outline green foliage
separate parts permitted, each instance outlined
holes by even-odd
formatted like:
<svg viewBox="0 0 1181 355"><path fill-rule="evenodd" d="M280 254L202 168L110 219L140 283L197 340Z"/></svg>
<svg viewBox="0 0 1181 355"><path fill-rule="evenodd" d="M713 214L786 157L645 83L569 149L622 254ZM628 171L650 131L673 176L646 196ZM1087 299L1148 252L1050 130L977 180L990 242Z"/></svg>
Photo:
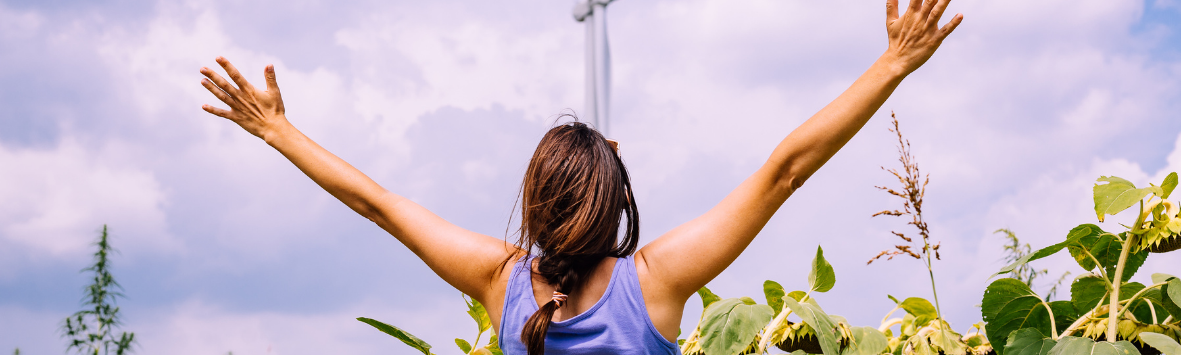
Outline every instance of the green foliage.
<svg viewBox="0 0 1181 355"><path fill-rule="evenodd" d="M1065 248L1076 243L1083 238L1096 237L1104 233L1099 227L1092 224L1084 224L1076 227L1069 232L1066 240L1062 242L1039 250L1031 254L1026 254L1011 264L1001 269L995 276L997 276L1014 271L1027 263L1055 254Z"/></svg>
<svg viewBox="0 0 1181 355"><path fill-rule="evenodd" d="M1076 279L1071 286L1071 301L1076 309L1083 310L1087 310L1095 308L1104 298L1108 293L1108 281L1096 275L1085 275Z"/></svg>
<svg viewBox="0 0 1181 355"><path fill-rule="evenodd" d="M1025 263L1052 255L1066 248L1081 268L1091 272L1075 279L1071 285L1070 301L1047 302L1031 290L1026 283L1011 279L996 280L987 289L983 297L981 312L992 344L1007 344L1003 349L996 349L999 354L1129 354L1138 352L1132 344L1121 339L1144 341L1142 335L1159 333L1172 340L1180 336L1177 301L1181 300L1181 280L1165 274L1154 274L1151 286L1128 281L1146 261L1150 252L1167 252L1165 248L1152 248L1181 231L1181 209L1167 199L1178 183L1177 173L1168 175L1160 187L1137 188L1126 180L1116 177L1101 177L1094 188L1095 211L1101 222L1106 215L1115 214L1139 204L1139 214L1136 221L1123 232L1110 234L1091 224L1080 225L1069 232L1065 241L1023 256L1001 270L998 274L1027 272L1032 269ZM1107 342L1096 343L1097 338ZM1080 332L1082 337L1072 336Z"/></svg>
<svg viewBox="0 0 1181 355"><path fill-rule="evenodd" d="M904 310L915 318L913 322L920 327L927 325L933 320L938 318L937 312L934 306L928 301L924 299L916 297L910 297L898 304Z"/></svg>
<svg viewBox="0 0 1181 355"><path fill-rule="evenodd" d="M455 341L456 345L460 348L462 352L466 354L471 352L472 348L471 344L465 340L460 338L456 338Z"/></svg>
<svg viewBox="0 0 1181 355"><path fill-rule="evenodd" d="M1181 318L1181 297L1181 279L1174 277L1170 277L1162 288L1162 295L1168 297L1162 297L1162 305L1176 318Z"/></svg>
<svg viewBox="0 0 1181 355"><path fill-rule="evenodd" d="M1166 177L1161 186L1162 192L1160 196L1161 199L1168 199L1175 188L1178 184L1178 175L1176 172L1172 172Z"/></svg>
<svg viewBox="0 0 1181 355"><path fill-rule="evenodd" d="M784 302L785 306L797 314L806 323L812 326L818 339L824 355L840 355L840 345L835 322L817 306L806 303L800 303L789 297L784 297Z"/></svg>
<svg viewBox="0 0 1181 355"><path fill-rule="evenodd" d="M852 327L850 344L847 348L843 350L842 355L880 355L888 349L889 345L888 339L883 333L872 327Z"/></svg>
<svg viewBox="0 0 1181 355"><path fill-rule="evenodd" d="M773 310L777 314L782 311L783 305L782 297L787 296L782 286L777 282L770 280L766 280L764 283L764 294L768 304Z"/></svg>
<svg viewBox="0 0 1181 355"><path fill-rule="evenodd" d="M1155 193L1158 195L1164 195L1163 191L1160 187L1137 188L1130 182L1124 179L1112 176L1110 177L1103 176L1098 179L1099 182L1107 182L1107 184L1096 184L1093 189L1094 196L1095 208L1099 221L1103 223L1105 215L1113 215L1129 208L1151 193Z"/></svg>
<svg viewBox="0 0 1181 355"><path fill-rule="evenodd" d="M703 309L708 308L709 305L722 299L717 295L712 292L706 287L702 287L696 292L702 300L703 305Z"/></svg>
<svg viewBox="0 0 1181 355"><path fill-rule="evenodd" d="M491 329L491 322L484 306L477 301L469 298L466 294L462 296L468 308L468 313L477 326L477 335L474 341L470 342L461 338L455 338L455 344L465 354L504 355L498 345L497 335L491 335L485 347L478 347L481 338L484 333ZM423 340L397 327L370 318L360 317L356 320L366 323L383 332L396 338L425 355L433 355L430 345Z"/></svg>
<svg viewBox="0 0 1181 355"><path fill-rule="evenodd" d="M822 247L818 246L816 255L813 260L811 272L809 273L808 280L811 290L818 292L826 292L832 289L835 284L835 274L832 266L824 259Z"/></svg>
<svg viewBox="0 0 1181 355"><path fill-rule="evenodd" d="M1004 247L1005 256L1004 259L1016 268L1008 270L1010 277L1023 282L1033 290L1035 281L1040 277L1048 275L1049 270L1045 269L1035 269L1027 263L1033 256L1031 244L1026 243L1022 244L1020 240L1012 230L1006 229L997 229L994 233L1003 233L1008 242ZM1050 288L1046 294L1046 299L1053 299L1062 283L1071 273L1066 271L1059 278Z"/></svg>
<svg viewBox="0 0 1181 355"><path fill-rule="evenodd" d="M1177 341L1170 337L1157 333L1146 332L1140 334L1140 338L1146 343L1159 351L1164 355L1181 355L1181 345Z"/></svg>
<svg viewBox="0 0 1181 355"><path fill-rule="evenodd" d="M433 355L430 351L431 345L419 338L401 329L370 318L358 317L357 320L370 325L377 329L398 339L409 346L419 351L425 355Z"/></svg>
<svg viewBox="0 0 1181 355"><path fill-rule="evenodd" d="M114 278L110 268L110 257L115 251L110 243L108 229L105 224L97 241L93 244L97 249L93 256L93 265L82 270L92 272L92 283L86 287L83 303L86 308L73 314L65 319L60 329L61 335L69 340L67 351L75 351L80 354L113 354L122 355L131 353L135 342L135 334L130 332L116 332L121 324L117 299L125 296L120 292L122 288Z"/></svg>
<svg viewBox="0 0 1181 355"><path fill-rule="evenodd" d="M1088 338L1068 336L1060 338L1056 345L1050 350L1049 355L1124 355L1135 354L1140 351L1128 341L1108 342L1096 342Z"/></svg>
<svg viewBox="0 0 1181 355"><path fill-rule="evenodd" d="M1003 353L1011 355L1047 355L1050 351L1057 343L1057 341L1044 335L1035 329L1030 328L1026 328L1015 331L1009 335Z"/></svg>
<svg viewBox="0 0 1181 355"><path fill-rule="evenodd" d="M770 321L774 314L770 306L757 304L754 300L747 297L725 299L712 304L704 311L701 325L702 347L706 355L729 355L736 354L750 345L759 331Z"/></svg>
<svg viewBox="0 0 1181 355"><path fill-rule="evenodd" d="M1118 236L1108 233L1097 236L1086 236L1080 239L1070 247L1071 253L1081 267L1088 271L1093 271L1097 267L1095 260L1099 262L1098 266L1102 267L1109 280L1112 279L1119 262L1123 248L1123 240L1127 238L1126 233L1122 233ZM1124 272L1121 279L1126 280L1138 270L1148 257L1148 251L1140 251L1134 253L1130 253L1126 259Z"/></svg>
<svg viewBox="0 0 1181 355"><path fill-rule="evenodd" d="M1008 344L1008 339L1009 334L1020 329L1029 328L1036 330L1044 336L1052 336L1049 323L1051 306L1046 303L1023 283L1015 279L1003 278L995 281L986 289L982 304L982 315L986 325L986 334L992 344ZM1003 348L996 348L998 355L1003 355ZM1066 304L1070 302L1061 301Z"/></svg>

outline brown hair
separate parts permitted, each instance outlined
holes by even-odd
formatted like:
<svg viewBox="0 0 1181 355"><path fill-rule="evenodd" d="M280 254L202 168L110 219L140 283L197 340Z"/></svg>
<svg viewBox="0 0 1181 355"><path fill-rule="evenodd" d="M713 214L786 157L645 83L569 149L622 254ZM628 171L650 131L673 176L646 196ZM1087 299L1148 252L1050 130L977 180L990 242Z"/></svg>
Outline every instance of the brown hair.
<svg viewBox="0 0 1181 355"><path fill-rule="evenodd" d="M635 251L638 242L639 218L627 171L615 148L597 131L583 123L575 121L556 126L548 131L539 144L528 166L521 188L521 227L517 247L531 255L536 247L538 264L536 273L559 292L569 294L580 288L589 274L605 257L627 257ZM521 340L530 355L543 355L546 335L554 313L562 305L551 300L531 316L522 329ZM618 236L622 218L626 222L622 241Z"/></svg>

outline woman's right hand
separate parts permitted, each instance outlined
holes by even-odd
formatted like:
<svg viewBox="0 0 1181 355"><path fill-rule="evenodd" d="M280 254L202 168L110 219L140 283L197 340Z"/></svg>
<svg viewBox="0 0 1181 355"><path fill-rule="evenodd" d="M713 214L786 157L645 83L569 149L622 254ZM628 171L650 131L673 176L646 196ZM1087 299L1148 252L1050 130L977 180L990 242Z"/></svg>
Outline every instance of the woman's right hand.
<svg viewBox="0 0 1181 355"><path fill-rule="evenodd" d="M240 73L236 68L223 57L219 57L215 59L237 85L237 88L211 69L204 67L199 71L208 78L201 81L202 85L221 101L229 106L231 110L226 110L207 105L201 106L204 110L210 113L230 120L236 123L248 132L269 142L268 137L278 130L290 125L285 117L284 105L276 82L274 69L273 65L268 65L264 71L267 87L265 91L254 88Z"/></svg>
<svg viewBox="0 0 1181 355"><path fill-rule="evenodd" d="M882 56L905 75L915 71L929 59L947 36L959 25L963 18L963 14L957 14L942 28L938 27L939 21L950 0L910 0L909 6L905 13L900 17L898 7L898 0L887 0L887 30L889 41L889 50Z"/></svg>

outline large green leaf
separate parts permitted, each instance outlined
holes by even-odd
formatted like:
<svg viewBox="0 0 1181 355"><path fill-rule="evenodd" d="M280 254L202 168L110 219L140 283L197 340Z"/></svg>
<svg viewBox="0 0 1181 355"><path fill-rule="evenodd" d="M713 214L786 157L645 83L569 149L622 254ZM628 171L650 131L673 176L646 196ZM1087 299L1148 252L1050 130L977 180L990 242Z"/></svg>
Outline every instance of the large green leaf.
<svg viewBox="0 0 1181 355"><path fill-rule="evenodd" d="M830 317L817 306L806 303L800 303L790 297L783 297L784 304L803 320L804 323L810 325L816 334L824 355L840 355L839 337L836 330L836 325Z"/></svg>
<svg viewBox="0 0 1181 355"><path fill-rule="evenodd" d="M1110 177L1101 177L1096 181L1103 182L1107 182L1107 184L1096 184L1093 189L1095 206L1095 211L1100 222L1103 222L1105 215L1114 215L1132 206L1143 199L1147 194L1155 192L1159 195L1163 195L1163 191L1160 187L1137 188L1130 182L1121 178L1112 176Z"/></svg>
<svg viewBox="0 0 1181 355"><path fill-rule="evenodd" d="M889 345L889 341L883 333L872 327L850 327L851 337L849 345L843 352L842 355L879 355L886 351Z"/></svg>
<svg viewBox="0 0 1181 355"><path fill-rule="evenodd" d="M1168 274L1160 273L1155 273L1151 275L1152 283L1154 284L1167 282L1171 279L1176 277L1172 275Z"/></svg>
<svg viewBox="0 0 1181 355"><path fill-rule="evenodd" d="M776 315L781 312L783 305L782 297L786 295L786 294L782 286L777 282L770 280L766 280L764 283L764 292L767 303L773 310Z"/></svg>
<svg viewBox="0 0 1181 355"><path fill-rule="evenodd" d="M704 286L698 290L697 293L702 300L703 304L703 309L708 308L710 304L711 304L722 299L719 296L710 291L708 288Z"/></svg>
<svg viewBox="0 0 1181 355"><path fill-rule="evenodd" d="M1167 315L1162 300L1162 295L1159 288L1154 288L1146 291L1135 301L1128 305L1128 312L1134 315L1137 320L1143 323L1155 324L1164 319ZM1127 298L1132 295L1121 292L1121 298ZM1155 312L1157 321L1153 322L1153 315Z"/></svg>
<svg viewBox="0 0 1181 355"><path fill-rule="evenodd" d="M1159 351L1164 355L1181 355L1181 345L1177 341L1170 337L1159 333L1145 332L1139 335L1141 340Z"/></svg>
<svg viewBox="0 0 1181 355"><path fill-rule="evenodd" d="M994 276L998 276L1012 271L1027 263L1055 254L1063 249L1076 243L1085 238L1094 238L1106 232L1097 226L1092 224L1082 224L1074 228L1069 232L1065 241L1043 248L1035 252L1026 255L998 271Z"/></svg>
<svg viewBox="0 0 1181 355"><path fill-rule="evenodd" d="M1108 233L1098 236L1085 236L1076 243L1068 246L1071 254L1082 268L1089 271L1095 269L1097 265L1083 250L1089 251L1099 262L1098 266L1103 267L1109 278L1113 277L1122 251L1123 245L1117 237ZM1122 280L1128 280L1142 266L1149 254L1146 250L1135 253L1130 253L1126 262ZM1122 237L1126 238L1125 234L1121 233Z"/></svg>
<svg viewBox="0 0 1181 355"><path fill-rule="evenodd" d="M1071 286L1071 301L1077 311L1084 312L1093 309L1100 303L1108 293L1107 282L1101 277L1089 274L1075 279Z"/></svg>
<svg viewBox="0 0 1181 355"><path fill-rule="evenodd" d="M824 259L822 247L818 246L816 254L812 262L812 268L809 274L808 279L809 284L812 291L821 292L826 292L832 289L835 284L835 273L831 264Z"/></svg>
<svg viewBox="0 0 1181 355"><path fill-rule="evenodd" d="M1172 315L1175 318L1181 318L1181 309L1170 295L1170 290L1169 283L1177 278L1172 275L1161 273L1154 273L1152 276L1152 284L1166 283L1161 288L1147 292L1155 294L1145 296L1152 299L1155 306L1160 306L1156 310L1158 318L1162 319L1168 315ZM1174 287L1174 293L1181 294L1181 287Z"/></svg>
<svg viewBox="0 0 1181 355"><path fill-rule="evenodd" d="M912 297L905 300L898 305L904 310L915 317L914 323L918 329L919 328L926 326L930 321L936 319L938 315L936 308L928 301L922 298Z"/></svg>
<svg viewBox="0 0 1181 355"><path fill-rule="evenodd" d="M1048 355L1131 355L1139 353L1138 349L1128 341L1121 341L1113 343L1109 342L1096 342L1089 338L1069 336L1059 339L1057 344L1052 348Z"/></svg>
<svg viewBox="0 0 1181 355"><path fill-rule="evenodd" d="M1181 279L1176 278L1172 278L1161 288L1162 298L1162 304L1167 311L1176 318L1181 319Z"/></svg>
<svg viewBox="0 0 1181 355"><path fill-rule="evenodd" d="M1055 319L1056 330L1059 334L1065 331L1073 323L1078 319L1080 315L1087 310L1076 310L1071 301L1050 301L1049 304ZM1039 319L1035 321L1042 324L1048 320Z"/></svg>
<svg viewBox="0 0 1181 355"><path fill-rule="evenodd" d="M991 343L996 345L1007 344L1007 338L1010 333L1023 328L1032 328L1037 330L1045 336L1051 336L1049 324L1049 313L1046 307L1030 288L1022 282L1011 278L1003 278L995 281L988 286L982 300L981 310L983 319L986 324L986 334ZM998 355L1002 355L1003 348L997 346Z"/></svg>
<svg viewBox="0 0 1181 355"><path fill-rule="evenodd" d="M701 342L703 351L707 355L734 355L747 348L755 338L760 330L770 321L774 314L770 306L758 304L748 297L721 300L713 303L705 309L701 325Z"/></svg>
<svg viewBox="0 0 1181 355"><path fill-rule="evenodd" d="M1171 172L1164 180L1161 186L1162 192L1159 196L1162 200L1167 199L1178 184L1178 174L1175 172Z"/></svg>
<svg viewBox="0 0 1181 355"><path fill-rule="evenodd" d="M363 317L359 317L358 320L374 327L381 331L394 337L400 340L406 344L420 351L425 355L431 355L430 350L431 346L424 341L398 328L373 319Z"/></svg>
<svg viewBox="0 0 1181 355"><path fill-rule="evenodd" d="M1015 331L1009 335L1007 342L1004 347L1003 353L1010 355L1047 355L1058 342L1050 338L1045 336L1040 332L1034 329L1028 328Z"/></svg>

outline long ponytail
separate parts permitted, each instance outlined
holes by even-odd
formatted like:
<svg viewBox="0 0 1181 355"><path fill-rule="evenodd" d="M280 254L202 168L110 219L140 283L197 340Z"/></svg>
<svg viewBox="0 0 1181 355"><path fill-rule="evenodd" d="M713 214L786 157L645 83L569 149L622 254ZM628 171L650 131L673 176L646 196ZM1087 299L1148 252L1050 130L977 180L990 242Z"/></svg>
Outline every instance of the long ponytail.
<svg viewBox="0 0 1181 355"><path fill-rule="evenodd" d="M565 295L579 291L592 271L607 257L627 257L634 252L638 244L639 218L627 171L614 146L598 132L582 123L576 121L555 127L542 138L528 167L522 186L522 223L517 247L531 254L535 246L538 251L536 274L556 289L555 296L530 317L522 329L521 340L530 355L544 355L546 335L554 315L565 303ZM621 216L626 221L623 239L618 238Z"/></svg>

